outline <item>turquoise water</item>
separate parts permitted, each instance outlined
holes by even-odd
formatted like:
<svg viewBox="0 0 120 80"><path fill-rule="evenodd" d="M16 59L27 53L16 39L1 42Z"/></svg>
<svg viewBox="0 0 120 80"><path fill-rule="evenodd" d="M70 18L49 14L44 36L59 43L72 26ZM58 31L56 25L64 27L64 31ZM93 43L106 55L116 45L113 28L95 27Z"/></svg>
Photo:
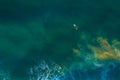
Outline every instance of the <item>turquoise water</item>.
<svg viewBox="0 0 120 80"><path fill-rule="evenodd" d="M29 0L1 0L0 3L0 80L120 80L120 49L120 38L119 34L120 34L119 30L120 22L120 4L119 6L120 1L116 0L117 1L111 0L102 1L90 0L92 1L86 0L55 0L51 1L47 0L33 0L35 1Z"/></svg>

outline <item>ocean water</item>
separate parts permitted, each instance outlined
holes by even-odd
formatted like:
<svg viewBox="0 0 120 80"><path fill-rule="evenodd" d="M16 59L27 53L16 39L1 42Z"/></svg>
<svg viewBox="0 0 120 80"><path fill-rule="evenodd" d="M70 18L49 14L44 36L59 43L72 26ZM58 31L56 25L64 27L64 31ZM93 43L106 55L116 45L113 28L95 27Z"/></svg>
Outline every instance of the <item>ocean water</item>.
<svg viewBox="0 0 120 80"><path fill-rule="evenodd" d="M120 34L120 4L120 0L104 0L106 1L98 0L51 0L53 1L47 0L0 0L0 80L120 80Z"/></svg>

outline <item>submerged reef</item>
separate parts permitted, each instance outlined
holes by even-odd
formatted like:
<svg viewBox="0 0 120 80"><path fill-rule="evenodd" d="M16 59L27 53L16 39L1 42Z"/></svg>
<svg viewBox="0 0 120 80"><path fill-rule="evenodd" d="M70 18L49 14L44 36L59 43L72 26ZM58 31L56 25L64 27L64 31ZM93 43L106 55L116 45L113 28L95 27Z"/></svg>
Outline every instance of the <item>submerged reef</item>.
<svg viewBox="0 0 120 80"><path fill-rule="evenodd" d="M118 41L114 41L116 40L112 41L112 44L111 44L105 39L101 37L99 37L98 36L97 41L100 45L100 47L97 47L89 45L89 47L94 53L95 58L101 60L108 60L109 59L120 60L120 51L118 47L115 45L119 45L120 42Z"/></svg>
<svg viewBox="0 0 120 80"><path fill-rule="evenodd" d="M76 57L76 61L73 65L72 69L73 71L77 71L77 73L75 72L75 75L74 76L78 75L78 78L72 79L75 80L80 80L78 79L85 80L119 80L120 78L118 75L119 73L120 75L120 66L119 68L120 62L120 41L116 40L112 40L111 42L109 41L105 38L101 37L97 37L96 41L95 39L94 42L95 43L97 44L87 44L82 46L86 46L87 49L83 50L85 49L81 47L75 48L74 47L73 52L76 56L74 57Z"/></svg>

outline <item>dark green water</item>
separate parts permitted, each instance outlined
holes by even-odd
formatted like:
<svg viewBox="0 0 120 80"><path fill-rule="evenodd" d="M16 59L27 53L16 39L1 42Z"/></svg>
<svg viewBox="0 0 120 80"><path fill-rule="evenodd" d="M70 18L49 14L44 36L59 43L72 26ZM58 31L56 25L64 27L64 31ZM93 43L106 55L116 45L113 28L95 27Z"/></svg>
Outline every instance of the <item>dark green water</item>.
<svg viewBox="0 0 120 80"><path fill-rule="evenodd" d="M92 43L93 44L98 44L93 40L97 37L101 36L107 38L110 42L114 39L120 40L120 31L119 33L120 27L120 1L118 0L105 0L107 1L99 0L51 0L53 1L47 0L11 0L0 0L0 80L37 80L39 79L33 78L35 79L29 79L30 74L29 69L32 67L36 66L44 60L48 63L51 64L51 62L55 62L57 64L61 66L66 66L67 70L62 70L65 74L63 79L54 79L56 80L120 80L119 73L120 75L120 69L119 65L120 65L119 60L117 61L112 60L107 62L106 63L104 67L100 67L95 69L92 69L92 67L88 65L90 68L79 69L76 67L72 67L75 63L84 62L84 58L86 58L86 56L82 57L82 59L80 58L76 58L76 57L73 53L73 48L80 44L81 46L82 44L82 52L86 54L91 51L87 49L85 45L88 44ZM73 24L77 25L78 30L75 30ZM38 80L53 80L53 79L41 79ZM120 49L120 45L119 44L119 48L118 51ZM36 75L31 75L36 77L37 71ZM41 73L42 71L37 70ZM70 69L73 68L73 70ZM2 79L5 78L7 79Z"/></svg>

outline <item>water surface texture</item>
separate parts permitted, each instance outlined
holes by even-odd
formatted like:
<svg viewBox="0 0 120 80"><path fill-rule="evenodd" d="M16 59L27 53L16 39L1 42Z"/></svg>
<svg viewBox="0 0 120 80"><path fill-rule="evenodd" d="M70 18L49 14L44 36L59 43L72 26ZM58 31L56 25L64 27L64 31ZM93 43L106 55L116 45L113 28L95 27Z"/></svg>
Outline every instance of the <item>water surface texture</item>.
<svg viewBox="0 0 120 80"><path fill-rule="evenodd" d="M60 0L0 0L0 80L120 80L120 1L118 0Z"/></svg>

